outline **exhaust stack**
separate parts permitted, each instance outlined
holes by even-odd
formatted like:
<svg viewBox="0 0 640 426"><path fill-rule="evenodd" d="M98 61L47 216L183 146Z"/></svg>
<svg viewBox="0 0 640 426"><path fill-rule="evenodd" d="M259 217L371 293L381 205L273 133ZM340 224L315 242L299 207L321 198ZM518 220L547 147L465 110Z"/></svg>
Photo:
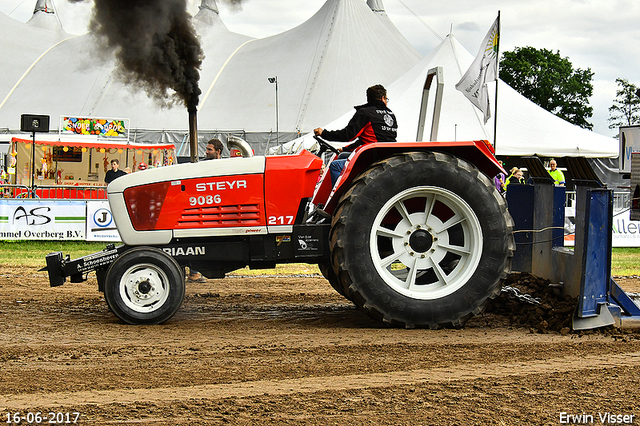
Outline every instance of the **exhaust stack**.
<svg viewBox="0 0 640 426"><path fill-rule="evenodd" d="M189 129L190 151L190 163L198 163L198 146L197 123L197 111L194 109L193 111L189 110Z"/></svg>

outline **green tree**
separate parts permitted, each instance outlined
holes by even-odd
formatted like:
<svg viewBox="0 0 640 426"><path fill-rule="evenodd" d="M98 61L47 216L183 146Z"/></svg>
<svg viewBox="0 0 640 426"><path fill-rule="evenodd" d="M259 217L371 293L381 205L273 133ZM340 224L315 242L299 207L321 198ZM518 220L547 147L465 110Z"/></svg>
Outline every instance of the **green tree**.
<svg viewBox="0 0 640 426"><path fill-rule="evenodd" d="M609 109L609 116L608 120L610 130L622 126L629 126L635 124L640 123L640 97L637 95L638 87L622 78L617 78L618 89L616 92L616 99L614 99L613 104Z"/></svg>
<svg viewBox="0 0 640 426"><path fill-rule="evenodd" d="M521 94L536 104L567 121L586 129L592 130L593 124L587 121L593 114L593 109L589 104L589 98L593 93L592 79L594 74L589 67L587 70L575 69L569 59L561 57L559 51L555 52L545 49L538 49L531 47L516 48L512 51L504 51L500 64L500 78Z"/></svg>

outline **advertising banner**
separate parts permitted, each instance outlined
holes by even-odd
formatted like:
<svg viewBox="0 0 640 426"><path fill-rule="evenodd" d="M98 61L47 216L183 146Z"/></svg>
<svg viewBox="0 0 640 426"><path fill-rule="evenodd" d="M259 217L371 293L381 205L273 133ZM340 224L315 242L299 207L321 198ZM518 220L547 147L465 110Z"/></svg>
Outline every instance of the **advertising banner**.
<svg viewBox="0 0 640 426"><path fill-rule="evenodd" d="M86 201L67 201L27 200L13 199L11 200L0 200L0 239L7 240L85 240Z"/></svg>
<svg viewBox="0 0 640 426"><path fill-rule="evenodd" d="M640 221L634 221L630 220L630 212L628 209L621 212L613 214L612 231L612 247L640 247Z"/></svg>
<svg viewBox="0 0 640 426"><path fill-rule="evenodd" d="M109 203L106 201L87 201L86 230L87 241L112 241L116 242L121 240L111 213Z"/></svg>
<svg viewBox="0 0 640 426"><path fill-rule="evenodd" d="M621 173L631 173L631 154L635 152L640 152L640 126L634 125L636 126L621 126L619 129L619 142L620 146L619 157L619 165Z"/></svg>
<svg viewBox="0 0 640 426"><path fill-rule="evenodd" d="M612 247L640 247L640 221L634 221L630 220L630 213L628 209L613 213L612 224ZM575 240L575 208L565 208L565 227L564 246L574 246Z"/></svg>

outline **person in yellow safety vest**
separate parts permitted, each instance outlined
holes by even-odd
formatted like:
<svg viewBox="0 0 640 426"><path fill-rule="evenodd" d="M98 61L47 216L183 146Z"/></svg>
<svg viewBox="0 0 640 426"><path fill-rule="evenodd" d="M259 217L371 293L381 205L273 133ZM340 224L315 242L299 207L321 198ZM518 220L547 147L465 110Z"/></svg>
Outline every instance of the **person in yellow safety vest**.
<svg viewBox="0 0 640 426"><path fill-rule="evenodd" d="M565 178L563 173L561 170L557 169L557 162L553 159L551 159L549 163L550 167L549 174L554 180L554 184L557 185L564 186L565 184Z"/></svg>
<svg viewBox="0 0 640 426"><path fill-rule="evenodd" d="M511 184L524 184L526 183L524 179L522 170L516 167L513 167L510 171L511 173L507 179L505 185L505 189L508 189L508 185Z"/></svg>

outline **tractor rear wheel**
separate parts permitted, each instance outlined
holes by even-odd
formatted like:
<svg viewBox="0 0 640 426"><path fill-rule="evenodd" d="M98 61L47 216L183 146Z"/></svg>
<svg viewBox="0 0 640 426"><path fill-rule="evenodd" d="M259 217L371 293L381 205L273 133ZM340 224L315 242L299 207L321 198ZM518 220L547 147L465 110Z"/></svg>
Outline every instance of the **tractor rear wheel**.
<svg viewBox="0 0 640 426"><path fill-rule="evenodd" d="M436 328L446 326L462 326L472 315L481 313L488 301L499 293L502 279L506 277L515 246L512 234L513 224L504 199L495 189L493 183L474 166L463 160L444 153L414 152L395 156L376 163L358 177L342 198L334 215L330 237L333 268L347 297L374 318L396 326Z"/></svg>
<svg viewBox="0 0 640 426"><path fill-rule="evenodd" d="M130 324L160 324L172 317L182 304L185 292L185 276L182 269L173 258L161 250L150 247L136 247L119 256L109 268L106 275L104 292L107 303L114 314L123 321Z"/></svg>
<svg viewBox="0 0 640 426"><path fill-rule="evenodd" d="M318 264L320 270L322 274L329 282L333 289L337 291L341 296L348 297L344 290L335 273L331 265L323 262Z"/></svg>

